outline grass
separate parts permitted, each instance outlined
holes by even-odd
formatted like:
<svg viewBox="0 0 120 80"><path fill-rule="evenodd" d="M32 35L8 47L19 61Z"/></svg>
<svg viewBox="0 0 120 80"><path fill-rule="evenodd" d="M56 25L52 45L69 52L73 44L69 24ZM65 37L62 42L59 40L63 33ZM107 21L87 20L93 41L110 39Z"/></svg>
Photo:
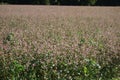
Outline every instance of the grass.
<svg viewBox="0 0 120 80"><path fill-rule="evenodd" d="M26 80L119 80L120 78L120 40L120 22L119 24L120 15L118 12L120 11L119 7L82 7L75 6L77 7L69 6L70 7L64 6L33 6L29 5L29 6L23 5L25 6L17 5L0 5L0 75L0 79L7 80L21 80L19 79Z"/></svg>

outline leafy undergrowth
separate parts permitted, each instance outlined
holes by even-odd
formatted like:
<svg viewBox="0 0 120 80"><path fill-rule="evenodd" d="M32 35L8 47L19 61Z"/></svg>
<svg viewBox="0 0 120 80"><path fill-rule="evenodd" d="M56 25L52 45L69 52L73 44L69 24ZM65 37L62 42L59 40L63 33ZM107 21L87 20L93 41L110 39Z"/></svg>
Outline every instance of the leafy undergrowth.
<svg viewBox="0 0 120 80"><path fill-rule="evenodd" d="M117 62L113 64L111 63L107 63L104 61L98 62L94 59L90 58L84 58L79 54L78 53L65 55L60 55L53 57L53 54L51 53L44 54L40 54L29 56L31 55L26 53L18 56L17 54L12 55L10 54L8 55L4 55L0 56L0 74L0 79L7 80L119 80L119 73L120 67ZM104 65L99 64L101 63L104 63ZM76 54L77 58L76 60L75 56Z"/></svg>
<svg viewBox="0 0 120 80"><path fill-rule="evenodd" d="M120 62L119 53L112 53L117 55L116 56L112 55L108 55L107 50L108 49L101 51L103 50L98 51L100 52L94 56L90 54L86 56L85 56L80 53L76 51L72 52L67 51L65 54L54 54L53 51L49 51L46 53L39 53L33 49L32 49L33 51L28 53L26 52L19 51L15 51L17 53L6 52L8 53L2 54L1 53L0 60L0 79L5 80L119 80L120 72L119 73L120 67ZM6 39L11 46L12 48L14 45L13 34L10 34ZM12 49L10 50L14 52L14 50ZM83 40L82 42L84 42ZM108 58L109 56L109 60ZM10 44L11 43L13 44Z"/></svg>

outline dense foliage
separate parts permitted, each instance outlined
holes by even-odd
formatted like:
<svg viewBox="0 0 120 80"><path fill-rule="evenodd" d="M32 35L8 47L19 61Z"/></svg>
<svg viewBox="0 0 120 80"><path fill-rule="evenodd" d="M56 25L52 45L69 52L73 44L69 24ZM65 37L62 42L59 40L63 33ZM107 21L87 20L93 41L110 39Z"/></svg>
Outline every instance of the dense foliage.
<svg viewBox="0 0 120 80"><path fill-rule="evenodd" d="M29 53L31 54L26 53L20 54L14 54L4 55L0 56L0 74L0 79L7 80L119 80L120 78L117 78L119 73L118 71L119 69L119 65L116 63L112 64L107 61L102 61L98 62L94 57L93 59L90 55L88 58L83 57L78 53L70 53L66 55L64 54L56 56L51 52L49 52L45 54L36 54L36 52L34 53ZM103 59L105 58L104 56ZM21 57L21 61L20 59ZM75 57L76 56L78 57ZM90 57L92 58L89 58Z"/></svg>
<svg viewBox="0 0 120 80"><path fill-rule="evenodd" d="M52 5L100 5L103 6L101 5L110 6L115 6L120 5L120 1L118 0L0 0L1 3L17 4L36 4L47 5L51 4Z"/></svg>

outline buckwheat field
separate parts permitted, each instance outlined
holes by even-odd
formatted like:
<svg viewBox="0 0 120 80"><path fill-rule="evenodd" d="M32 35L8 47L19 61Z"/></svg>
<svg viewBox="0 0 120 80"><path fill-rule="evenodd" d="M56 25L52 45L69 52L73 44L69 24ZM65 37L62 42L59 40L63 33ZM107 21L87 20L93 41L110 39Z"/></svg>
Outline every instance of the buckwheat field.
<svg viewBox="0 0 120 80"><path fill-rule="evenodd" d="M0 80L120 80L120 7L99 7L69 6L51 6L19 5L0 5Z"/></svg>

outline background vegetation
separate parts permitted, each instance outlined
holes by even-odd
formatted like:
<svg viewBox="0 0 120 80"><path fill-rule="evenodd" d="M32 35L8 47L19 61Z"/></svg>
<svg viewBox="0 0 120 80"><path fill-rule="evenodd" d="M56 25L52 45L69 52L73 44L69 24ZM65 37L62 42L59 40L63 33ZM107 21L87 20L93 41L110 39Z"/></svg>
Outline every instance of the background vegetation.
<svg viewBox="0 0 120 80"><path fill-rule="evenodd" d="M120 1L118 0L0 0L1 3L15 4L34 4L47 5L92 5L105 6L120 6Z"/></svg>

